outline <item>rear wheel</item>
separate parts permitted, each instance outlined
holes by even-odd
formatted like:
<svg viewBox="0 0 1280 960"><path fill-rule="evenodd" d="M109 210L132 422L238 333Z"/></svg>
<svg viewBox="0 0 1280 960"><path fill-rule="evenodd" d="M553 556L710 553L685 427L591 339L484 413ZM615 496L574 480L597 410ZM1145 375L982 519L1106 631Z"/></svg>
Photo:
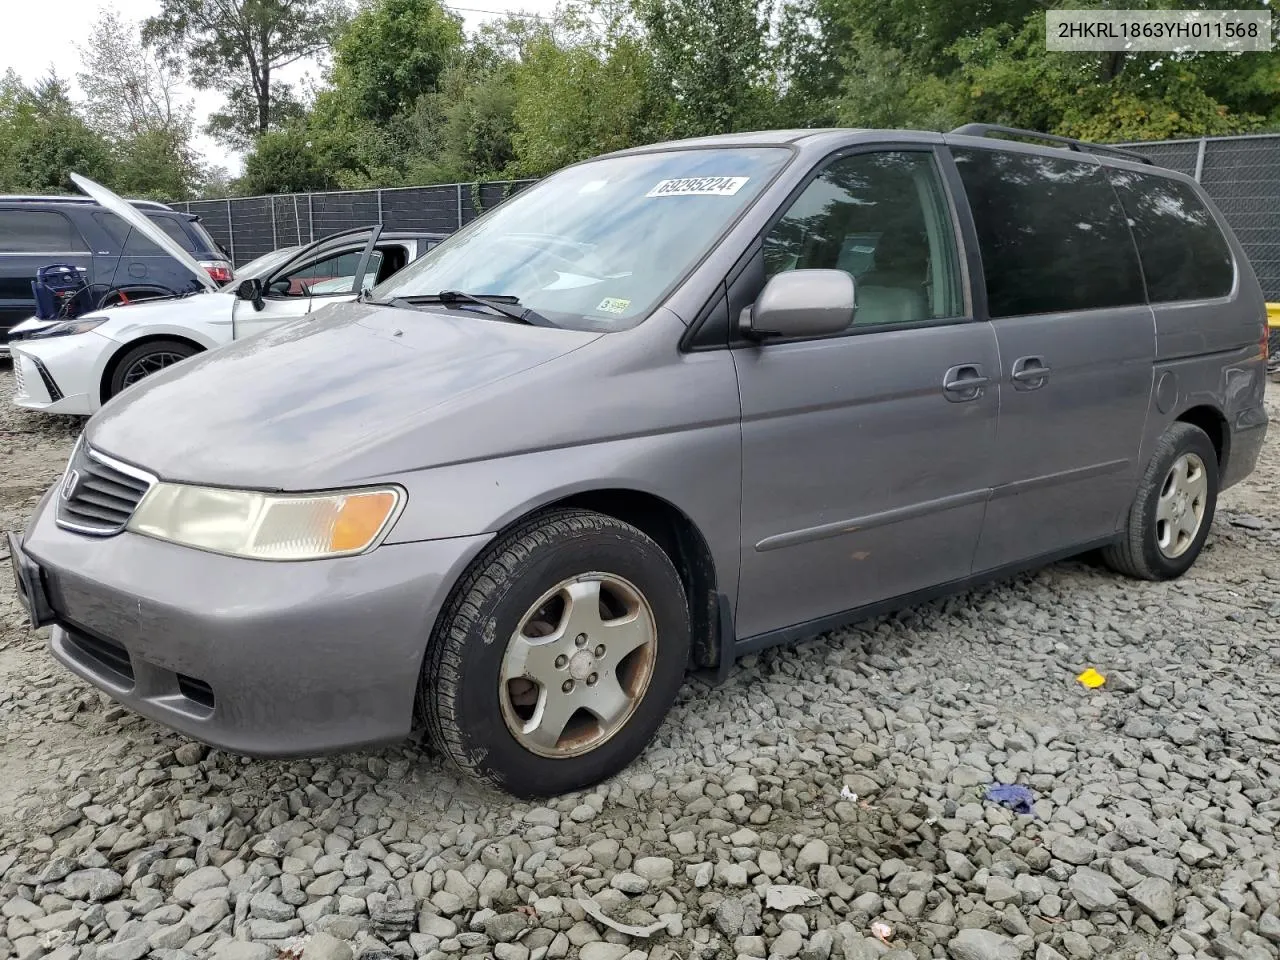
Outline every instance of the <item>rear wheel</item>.
<svg viewBox="0 0 1280 960"><path fill-rule="evenodd" d="M453 763L470 775L521 796L552 796L593 784L621 770L643 750L661 724L682 683L689 653L690 629L686 598L679 576L665 552L640 530L606 515L580 510L560 510L537 517L499 539L455 590L429 643L418 700L432 739Z"/></svg>
<svg viewBox="0 0 1280 960"><path fill-rule="evenodd" d="M1179 422L1173 424L1158 441L1131 508L1122 540L1102 553L1108 565L1119 572L1142 579L1161 580L1176 578L1189 569L1199 555L1213 520L1219 481L1217 453L1207 434L1193 425Z"/></svg>
<svg viewBox="0 0 1280 960"><path fill-rule="evenodd" d="M108 392L104 400L114 396L153 373L199 352L197 348L187 343L174 340L157 340L142 344L127 351L116 363L108 384Z"/></svg>

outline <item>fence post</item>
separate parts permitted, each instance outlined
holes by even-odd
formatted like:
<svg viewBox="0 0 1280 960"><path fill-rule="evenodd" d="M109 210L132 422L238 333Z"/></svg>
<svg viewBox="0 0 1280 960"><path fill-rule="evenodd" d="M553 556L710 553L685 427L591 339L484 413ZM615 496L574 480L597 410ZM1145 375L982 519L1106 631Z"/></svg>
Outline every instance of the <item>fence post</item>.
<svg viewBox="0 0 1280 960"><path fill-rule="evenodd" d="M271 213L272 241L272 250L278 249L279 245L277 237L277 230L276 211L274 201L274 197L268 197Z"/></svg>
<svg viewBox="0 0 1280 960"><path fill-rule="evenodd" d="M307 198L309 225L309 242L314 242L315 238L314 233L314 223L313 194L308 192Z"/></svg>
<svg viewBox="0 0 1280 960"><path fill-rule="evenodd" d="M456 184L457 208L457 229L461 229L463 225L462 185L461 183Z"/></svg>
<svg viewBox="0 0 1280 960"><path fill-rule="evenodd" d="M376 192L377 198L377 212L378 222L380 225L384 223L383 202L383 191L380 187Z"/></svg>
<svg viewBox="0 0 1280 960"><path fill-rule="evenodd" d="M234 226L231 201L229 197L225 202L228 221L228 251L234 268L236 263L234 234Z"/></svg>
<svg viewBox="0 0 1280 960"><path fill-rule="evenodd" d="M1198 184L1201 180L1206 150L1207 139L1202 137L1199 142L1193 177Z"/></svg>

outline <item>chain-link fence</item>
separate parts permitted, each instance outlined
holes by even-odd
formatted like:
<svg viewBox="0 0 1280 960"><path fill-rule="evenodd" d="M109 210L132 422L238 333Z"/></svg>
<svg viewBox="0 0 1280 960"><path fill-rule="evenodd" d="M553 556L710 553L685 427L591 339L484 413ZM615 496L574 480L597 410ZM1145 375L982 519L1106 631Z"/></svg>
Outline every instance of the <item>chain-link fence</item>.
<svg viewBox="0 0 1280 960"><path fill-rule="evenodd" d="M1125 144L1128 148L1144 154L1157 163L1194 177L1220 208L1247 253L1268 301L1280 301L1280 133Z"/></svg>
<svg viewBox="0 0 1280 960"><path fill-rule="evenodd" d="M179 203L174 206L198 214L209 233L228 250L237 266L281 246L305 243L343 230L381 222L384 228L452 232L535 181L518 180L472 184L449 184L375 190L295 194ZM1221 208L1248 254L1269 301L1280 300L1280 133L1122 144L1151 158L1155 163L1194 176Z"/></svg>
<svg viewBox="0 0 1280 960"><path fill-rule="evenodd" d="M211 236L227 250L236 267L280 247L307 243L341 231L381 223L386 230L416 230L451 233L535 180L519 180L469 184L451 184L355 191L339 191L182 202L172 206L198 215Z"/></svg>

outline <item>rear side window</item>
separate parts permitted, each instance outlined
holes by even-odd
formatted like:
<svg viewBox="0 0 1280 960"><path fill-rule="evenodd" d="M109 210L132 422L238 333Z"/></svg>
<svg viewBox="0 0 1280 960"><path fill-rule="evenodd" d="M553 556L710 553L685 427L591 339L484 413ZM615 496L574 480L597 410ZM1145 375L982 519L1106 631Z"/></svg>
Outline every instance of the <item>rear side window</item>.
<svg viewBox="0 0 1280 960"><path fill-rule="evenodd" d="M181 223L175 217L161 217L149 215L149 219L160 226L165 233L180 244L187 252L195 252L196 247L191 237L186 231Z"/></svg>
<svg viewBox="0 0 1280 960"><path fill-rule="evenodd" d="M196 239L194 250L212 253L221 253L220 248L202 224L197 221L183 219L181 228L186 232L194 235ZM174 221L176 226L178 221Z"/></svg>
<svg viewBox="0 0 1280 960"><path fill-rule="evenodd" d="M1166 177L1112 168L1110 175L1134 234L1150 298L1154 302L1208 299L1228 296L1234 280L1234 266L1229 246L1211 212L1191 186Z"/></svg>
<svg viewBox="0 0 1280 960"><path fill-rule="evenodd" d="M952 151L975 219L991 317L1002 317L1114 307L1146 303L1137 255L1116 195L1102 170L1097 164L1041 155L963 148Z"/></svg>
<svg viewBox="0 0 1280 960"><path fill-rule="evenodd" d="M165 256L164 252L154 243L115 214L103 211L94 213L94 217L113 239L117 249L123 244L122 254L129 256ZM195 252L195 245L176 218L168 216L159 216L148 214L148 219L157 225L186 251Z"/></svg>
<svg viewBox="0 0 1280 960"><path fill-rule="evenodd" d="M0 252L19 253L47 253L83 251L87 249L85 242L69 219L59 213L49 211L0 209Z"/></svg>

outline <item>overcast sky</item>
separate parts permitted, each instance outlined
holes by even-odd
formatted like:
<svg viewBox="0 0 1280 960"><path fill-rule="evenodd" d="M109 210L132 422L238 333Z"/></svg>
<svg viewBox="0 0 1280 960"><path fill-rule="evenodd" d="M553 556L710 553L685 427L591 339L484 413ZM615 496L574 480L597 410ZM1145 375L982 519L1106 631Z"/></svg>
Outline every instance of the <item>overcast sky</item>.
<svg viewBox="0 0 1280 960"><path fill-rule="evenodd" d="M52 64L61 77L75 84L75 75L80 69L80 49L100 11L107 6L115 7L125 19L138 21L159 12L160 0L54 0L56 15L51 15L51 8L28 0L4 0L5 13L3 38L0 42L0 74L12 66L28 83L46 73ZM468 31L474 31L481 23L509 12L525 12L546 16L556 7L555 0L450 0L445 4L462 16ZM195 144L206 161L224 166L234 175L240 171L241 159L201 134ZM190 91L189 95L194 102L198 124L202 125L207 116L221 104L217 92ZM285 71L285 80L295 83L308 73L319 81L316 64L299 64Z"/></svg>

